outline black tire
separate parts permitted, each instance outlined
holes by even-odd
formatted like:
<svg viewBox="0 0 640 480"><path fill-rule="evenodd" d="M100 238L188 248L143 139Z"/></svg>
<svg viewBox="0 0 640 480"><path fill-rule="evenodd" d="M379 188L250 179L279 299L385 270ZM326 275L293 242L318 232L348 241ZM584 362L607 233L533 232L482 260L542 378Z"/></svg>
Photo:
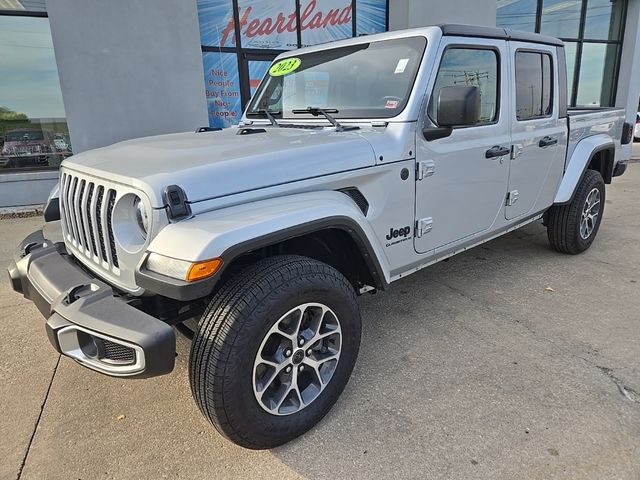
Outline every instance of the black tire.
<svg viewBox="0 0 640 480"><path fill-rule="evenodd" d="M559 252L569 254L578 254L588 249L594 241L600 226L604 212L605 198L605 184L600 173L593 170L587 170L584 175L570 203L551 207L548 213L547 226L548 239L552 247ZM582 219L582 214L589 195L595 189L599 190L600 200L598 214L592 230L586 239L582 237L580 228Z"/></svg>
<svg viewBox="0 0 640 480"><path fill-rule="evenodd" d="M287 255L264 259L244 269L226 282L212 300L204 314L192 344L189 363L190 382L193 396L201 411L222 435L238 445L253 449L264 449L279 446L305 433L326 415L343 391L354 367L359 349L361 330L361 319L353 287L341 273L326 264L304 257ZM264 338L283 314L300 305L312 302L320 302L329 307L339 319L342 331L341 352L332 377L318 396L306 407L296 413L284 416L270 414L260 406L254 394L253 377L254 360Z"/></svg>

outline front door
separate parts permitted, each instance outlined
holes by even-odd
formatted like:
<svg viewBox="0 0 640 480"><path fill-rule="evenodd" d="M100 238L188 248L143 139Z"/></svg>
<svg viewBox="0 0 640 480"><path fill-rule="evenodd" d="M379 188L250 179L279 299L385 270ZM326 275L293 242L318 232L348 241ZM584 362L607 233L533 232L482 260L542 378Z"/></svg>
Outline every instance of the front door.
<svg viewBox="0 0 640 480"><path fill-rule="evenodd" d="M445 37L441 46L439 67L433 85L424 126L437 126L437 109L439 92L444 86L478 86L481 96L481 119L475 126L453 129L451 136L427 142L418 128L416 161L424 179L416 181L416 225L415 248L418 253L431 253L453 247L456 243L490 230L503 213L509 169L510 138L509 62L506 42L502 40Z"/></svg>
<svg viewBox="0 0 640 480"><path fill-rule="evenodd" d="M556 46L536 45L534 50L529 43L510 42L511 57L515 72L512 82L512 109L511 113L513 153L510 163L510 172L505 214L506 219L510 220L536 213L552 204L564 166L564 156L566 145L566 119L559 119L559 94L558 65L554 63Z"/></svg>

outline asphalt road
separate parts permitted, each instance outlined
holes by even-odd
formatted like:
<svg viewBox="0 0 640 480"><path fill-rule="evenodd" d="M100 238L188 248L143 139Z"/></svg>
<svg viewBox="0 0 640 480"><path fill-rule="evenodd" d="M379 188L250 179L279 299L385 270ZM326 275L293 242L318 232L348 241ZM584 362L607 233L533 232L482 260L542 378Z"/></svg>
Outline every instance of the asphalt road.
<svg viewBox="0 0 640 480"><path fill-rule="evenodd" d="M587 253L575 257L558 254L548 249L544 227L537 223L411 276L393 285L389 292L361 298L364 326L361 354L349 386L330 414L307 435L279 449L259 452L244 450L223 440L201 416L190 396L186 367L189 343L181 339L174 373L146 381L126 381L99 376L54 353L45 337L42 318L32 305L10 290L4 274L0 284L0 479L258 478L265 479L309 478L584 479L639 479L640 467L640 164L631 164L627 173L609 188L605 216L597 241ZM5 265L15 244L40 224L40 219L0 220L0 264Z"/></svg>

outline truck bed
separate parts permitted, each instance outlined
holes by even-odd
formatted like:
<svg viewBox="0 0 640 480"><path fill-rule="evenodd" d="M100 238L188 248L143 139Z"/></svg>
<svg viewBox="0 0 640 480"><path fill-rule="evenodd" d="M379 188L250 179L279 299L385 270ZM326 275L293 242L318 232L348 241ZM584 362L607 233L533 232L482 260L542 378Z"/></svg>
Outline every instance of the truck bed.
<svg viewBox="0 0 640 480"><path fill-rule="evenodd" d="M568 140L567 161L570 159L578 142L587 137L599 134L603 134L611 136L614 140L616 147L616 158L620 158L621 150L621 142L624 120L625 122L625 110L614 108L582 108L580 109L569 109L568 114L568 125L569 133Z"/></svg>

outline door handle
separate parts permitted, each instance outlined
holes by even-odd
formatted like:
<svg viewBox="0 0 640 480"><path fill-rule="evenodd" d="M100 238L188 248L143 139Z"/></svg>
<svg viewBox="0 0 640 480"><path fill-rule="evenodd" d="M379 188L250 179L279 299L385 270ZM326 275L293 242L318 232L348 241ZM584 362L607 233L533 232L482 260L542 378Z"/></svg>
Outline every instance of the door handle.
<svg viewBox="0 0 640 480"><path fill-rule="evenodd" d="M558 143L558 139L553 137L548 136L544 136L539 142L539 147L542 148L553 145L555 145Z"/></svg>
<svg viewBox="0 0 640 480"><path fill-rule="evenodd" d="M510 154L511 150L510 148L506 147L499 146L495 146L486 151L485 156L487 159L492 158L499 157Z"/></svg>

